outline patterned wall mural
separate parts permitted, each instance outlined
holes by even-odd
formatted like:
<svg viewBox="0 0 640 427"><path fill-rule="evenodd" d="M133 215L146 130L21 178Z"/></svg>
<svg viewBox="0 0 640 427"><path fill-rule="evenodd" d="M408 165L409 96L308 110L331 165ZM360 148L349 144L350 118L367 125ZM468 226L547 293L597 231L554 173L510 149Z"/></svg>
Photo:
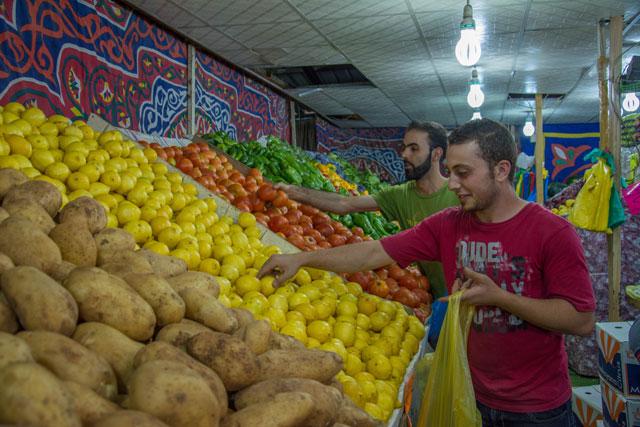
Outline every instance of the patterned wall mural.
<svg viewBox="0 0 640 427"><path fill-rule="evenodd" d="M361 169L367 168L377 174L382 180L392 183L403 182L405 178L404 169L404 164L399 154L404 134L404 128L356 128L344 129L338 128L323 120L318 118L316 125L317 151L324 152L335 152Z"/></svg>
<svg viewBox="0 0 640 427"><path fill-rule="evenodd" d="M0 105L14 101L37 106L49 114L57 113L72 118L86 118L91 113L95 113L114 125L156 135L180 137L185 135L187 129L186 106L187 91L186 68L187 47L185 43L112 0L3 0L0 4ZM196 85L197 125L200 132L220 129L232 131L240 139L271 134L289 140L289 114L286 100L265 87L246 78L240 73L219 63L207 55L198 54L198 81Z"/></svg>
<svg viewBox="0 0 640 427"><path fill-rule="evenodd" d="M545 138L545 167L548 171L550 182L560 182L565 183L572 178L581 176L593 164L583 159L593 148L597 148L599 143L599 123L586 123L584 124L556 124L543 126ZM535 147L530 138L521 135L521 143L522 151L533 156Z"/></svg>

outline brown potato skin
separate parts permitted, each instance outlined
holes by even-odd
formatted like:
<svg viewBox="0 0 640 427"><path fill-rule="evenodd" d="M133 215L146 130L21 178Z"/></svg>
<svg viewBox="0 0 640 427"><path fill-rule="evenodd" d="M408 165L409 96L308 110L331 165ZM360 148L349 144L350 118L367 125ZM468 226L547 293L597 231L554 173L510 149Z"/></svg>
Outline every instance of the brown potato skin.
<svg viewBox="0 0 640 427"><path fill-rule="evenodd" d="M57 244L60 249L63 260L71 263L77 266L83 266L92 267L96 265L97 259L97 247L94 238L85 225L73 221L69 221L64 223L56 225L49 233L49 237Z"/></svg>
<svg viewBox="0 0 640 427"><path fill-rule="evenodd" d="M123 410L110 414L109 414L98 420L92 427L170 427L160 420L153 416L140 411L130 410Z"/></svg>
<svg viewBox="0 0 640 427"><path fill-rule="evenodd" d="M52 219L55 216L60 208L62 203L62 196L56 187L49 182L37 180L29 180L11 188L4 196L3 201L3 208L10 204L16 200L25 199L31 200L41 205L47 212Z"/></svg>
<svg viewBox="0 0 640 427"><path fill-rule="evenodd" d="M187 265L185 261L179 258L165 255L161 255L147 249L142 249L138 252L148 260L155 274L157 274L164 278L167 278L181 274L187 271Z"/></svg>
<svg viewBox="0 0 640 427"><path fill-rule="evenodd" d="M23 217L17 216L11 216L0 223L0 251L9 257L16 266L32 266L48 274L62 261L60 250L53 240L45 233L38 228L37 225Z"/></svg>
<svg viewBox="0 0 640 427"><path fill-rule="evenodd" d="M47 234L55 227L55 223L46 210L38 203L29 199L17 199L3 206L10 216L17 217L22 217L34 223L42 231Z"/></svg>
<svg viewBox="0 0 640 427"><path fill-rule="evenodd" d="M164 341L186 352L187 343L191 338L199 333L204 332L212 331L211 329L197 322L187 319L182 319L180 322L167 325L158 331L155 338L156 341Z"/></svg>
<svg viewBox="0 0 640 427"><path fill-rule="evenodd" d="M0 332L0 369L10 364L17 362L35 362L34 358L32 357L30 349L27 343L23 339L5 332Z"/></svg>
<svg viewBox="0 0 640 427"><path fill-rule="evenodd" d="M260 369L258 380L264 380L278 378L306 378L315 380L324 383L330 382L335 375L342 369L343 365L342 359L335 353L326 351L311 349L306 349L302 350L270 350L257 357Z"/></svg>
<svg viewBox="0 0 640 427"><path fill-rule="evenodd" d="M60 334L44 331L24 331L16 335L27 343L35 360L47 368L61 380L70 381L86 386L105 398L113 401L117 395L117 381L114 371L106 360L72 339Z"/></svg>
<svg viewBox="0 0 640 427"><path fill-rule="evenodd" d="M0 370L0 420L5 423L45 426L80 427L81 423L75 411L74 405L70 394L59 380L45 368L35 363L20 362L11 364Z"/></svg>
<svg viewBox="0 0 640 427"><path fill-rule="evenodd" d="M286 427L307 426L307 420L314 408L314 403L311 395L303 392L286 392L275 395L268 400L248 406L241 410L227 416L222 420L221 427L248 427L252 426L271 427Z"/></svg>
<svg viewBox="0 0 640 427"><path fill-rule="evenodd" d="M236 391L255 383L259 374L259 365L256 357L242 340L227 334L215 332L202 332L189 340L187 347L189 354L215 371L221 379L228 391Z"/></svg>
<svg viewBox="0 0 640 427"><path fill-rule="evenodd" d="M18 321L15 314L11 308L5 296L0 292L0 331L5 332L12 334L16 332L19 328Z"/></svg>
<svg viewBox="0 0 640 427"><path fill-rule="evenodd" d="M70 222L77 224L84 223L92 235L101 231L106 227L107 221L107 215L103 206L97 201L90 197L82 196L70 202L62 208L57 217L59 224Z"/></svg>
<svg viewBox="0 0 640 427"><path fill-rule="evenodd" d="M93 352L101 356L111 365L116 375L120 389L123 390L127 379L133 370L134 359L138 351L142 349L144 345L131 339L116 329L108 325L96 322L88 322L79 324L72 338Z"/></svg>
<svg viewBox="0 0 640 427"><path fill-rule="evenodd" d="M25 266L19 266L3 273L0 279L0 287L11 308L16 315L25 330L42 330L54 332L69 336L75 329L78 318L78 306L70 293L57 282L36 268Z"/></svg>
<svg viewBox="0 0 640 427"><path fill-rule="evenodd" d="M136 341L145 341L153 336L156 320L152 307L123 280L116 276L111 275L101 269L93 267L78 267L71 272L62 284L71 293L78 304L80 317L86 321L97 321L110 325Z"/></svg>
<svg viewBox="0 0 640 427"><path fill-rule="evenodd" d="M134 371L127 384L129 395L128 408L140 410L155 416L169 425L176 427L217 427L220 419L219 402L207 383L197 372L180 363L163 360L152 360L143 364Z"/></svg>
<svg viewBox="0 0 640 427"><path fill-rule="evenodd" d="M228 397L224 385L219 377L213 370L177 348L168 343L157 341L149 344L139 351L134 360L134 366L136 368L149 361L156 360L162 360L180 363L195 371L205 380L216 397L219 404L218 412L222 416L226 413L228 406Z"/></svg>
<svg viewBox="0 0 640 427"><path fill-rule="evenodd" d="M72 397L75 410L83 425L92 425L104 416L120 410L118 405L106 399L87 386L71 381L64 381L64 385Z"/></svg>
<svg viewBox="0 0 640 427"><path fill-rule="evenodd" d="M180 322L183 318L185 314L185 303L164 278L153 273L132 273L124 276L125 281L151 306L156 316L158 326L163 326L168 324Z"/></svg>

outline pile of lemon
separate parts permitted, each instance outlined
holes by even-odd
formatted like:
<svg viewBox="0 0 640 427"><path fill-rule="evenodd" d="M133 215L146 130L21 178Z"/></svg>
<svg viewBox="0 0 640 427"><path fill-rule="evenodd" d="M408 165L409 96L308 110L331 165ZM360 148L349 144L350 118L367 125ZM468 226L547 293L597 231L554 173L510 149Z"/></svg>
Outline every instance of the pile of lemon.
<svg viewBox="0 0 640 427"><path fill-rule="evenodd" d="M133 235L139 246L183 259L191 270L198 270L216 276L221 289L219 300L228 307L244 307L259 318L268 320L274 330L295 337L309 347L333 351L341 355L346 365L338 377L348 395L374 417L385 420L399 404L396 398L408 364L417 350L424 333L424 327L417 318L406 313L402 305L364 293L357 283L346 283L339 277L320 270L301 269L293 280L274 290L272 277L256 278L258 270L271 255L281 251L276 245L265 246L260 239L262 233L253 215L241 212L236 221L230 216L219 216L217 202L212 198L199 198L196 186L183 180L183 174L169 170L152 149L143 149L117 131L96 132L82 121L73 122L60 115L46 116L40 109L11 102L0 109L0 167L19 169L32 179L49 181L61 191L64 203L82 196L93 197L107 209L109 226L123 228Z"/></svg>

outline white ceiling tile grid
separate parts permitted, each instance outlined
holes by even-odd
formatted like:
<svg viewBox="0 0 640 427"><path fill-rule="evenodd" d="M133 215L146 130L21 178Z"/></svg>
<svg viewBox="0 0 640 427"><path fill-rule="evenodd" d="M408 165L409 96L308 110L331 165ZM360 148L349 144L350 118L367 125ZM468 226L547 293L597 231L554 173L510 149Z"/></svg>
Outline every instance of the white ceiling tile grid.
<svg viewBox="0 0 640 427"><path fill-rule="evenodd" d="M365 120L353 126L405 126L407 119L433 119L451 127L469 119L473 110L466 104L467 83L472 71L458 64L454 55L465 1L412 0L130 0L132 4L222 56L242 66L256 68L352 64L372 82L375 87L328 88L298 99L325 115L360 114ZM483 52L477 67L486 99L481 109L483 116L518 124L524 122L529 106L507 101L508 93L567 93L563 101L545 107L545 116L554 122L596 120L598 105L597 77L594 66L597 56L597 20L622 14L629 23L640 13L640 2L629 0L471 0ZM640 23L627 30L623 45L627 55L640 55ZM287 91L295 96L309 90L301 88Z"/></svg>

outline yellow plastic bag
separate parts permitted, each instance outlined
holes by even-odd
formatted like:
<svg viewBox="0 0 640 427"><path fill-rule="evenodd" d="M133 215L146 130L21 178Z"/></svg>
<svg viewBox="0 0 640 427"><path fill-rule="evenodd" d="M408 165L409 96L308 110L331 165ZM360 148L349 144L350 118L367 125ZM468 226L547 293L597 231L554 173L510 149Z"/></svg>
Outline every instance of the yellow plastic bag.
<svg viewBox="0 0 640 427"><path fill-rule="evenodd" d="M457 292L449 298L447 310L429 374L420 410L418 426L451 427L481 427L482 423L481 417L477 407L467 357L467 339L474 312L474 306L459 301L463 292Z"/></svg>
<svg viewBox="0 0 640 427"><path fill-rule="evenodd" d="M612 176L611 169L604 158L599 157L595 165L585 172L584 178L585 182L578 194L574 205L567 219L577 227L593 231L604 232L608 229L609 210L612 184Z"/></svg>

